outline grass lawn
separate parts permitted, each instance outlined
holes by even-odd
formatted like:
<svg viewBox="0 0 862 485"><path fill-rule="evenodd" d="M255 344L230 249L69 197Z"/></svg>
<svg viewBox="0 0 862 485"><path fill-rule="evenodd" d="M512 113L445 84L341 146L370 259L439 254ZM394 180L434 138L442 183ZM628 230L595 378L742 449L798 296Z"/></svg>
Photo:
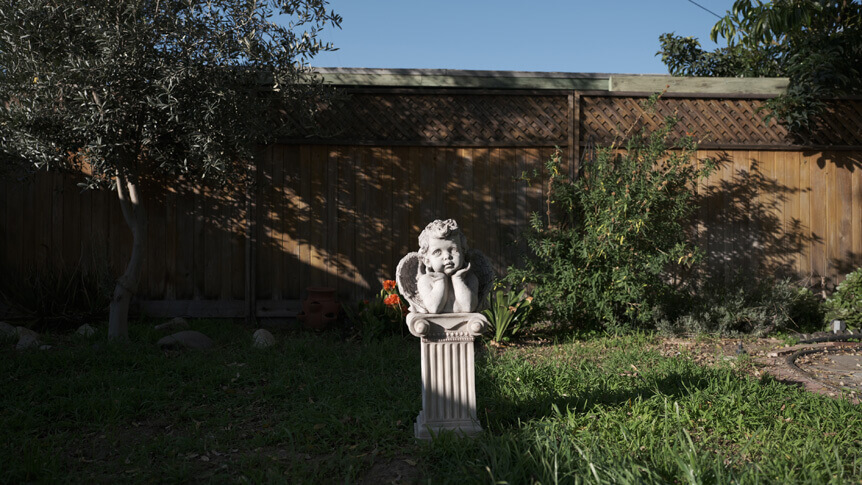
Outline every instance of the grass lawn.
<svg viewBox="0 0 862 485"><path fill-rule="evenodd" d="M432 483L842 483L862 481L862 413L857 406L781 384L768 377L756 380L741 373L745 359L713 367L698 366L686 355L663 356L653 335L602 336L496 351L482 350L477 358L478 415L486 433L471 441L444 436L430 444L414 442L412 424L420 408L419 344L415 339L391 338L371 343L348 341L334 334L283 333L276 348L257 350L250 346L252 330L221 321L193 321L191 326L216 340L218 348L209 352L163 353L157 349L151 323L132 326L132 345L92 348L91 342L64 337L55 350L17 352L7 343L0 353L0 482L236 482L315 483L372 482L385 476L387 464L400 463L410 469L401 477Z"/></svg>

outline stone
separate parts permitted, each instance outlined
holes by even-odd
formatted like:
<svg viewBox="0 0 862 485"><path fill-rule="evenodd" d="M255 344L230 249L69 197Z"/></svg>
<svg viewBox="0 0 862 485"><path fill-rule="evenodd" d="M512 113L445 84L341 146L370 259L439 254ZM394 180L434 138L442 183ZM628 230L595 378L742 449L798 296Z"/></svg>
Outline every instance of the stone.
<svg viewBox="0 0 862 485"><path fill-rule="evenodd" d="M37 332L25 327L19 326L15 328L17 335L19 339L25 336L29 336L36 340L40 339L39 338L39 334Z"/></svg>
<svg viewBox="0 0 862 485"><path fill-rule="evenodd" d="M88 324L83 324L76 330L76 334L88 338L94 336L96 332L95 328Z"/></svg>
<svg viewBox="0 0 862 485"><path fill-rule="evenodd" d="M157 331L174 332L185 330L189 330L190 326L187 320L181 317L175 317L167 322L157 325L154 327Z"/></svg>
<svg viewBox="0 0 862 485"><path fill-rule="evenodd" d="M432 221L419 236L419 251L408 254L400 261L396 271L396 281L410 308L406 321L411 334L420 338L422 379L422 408L414 424L414 434L417 439L428 439L445 430L468 436L482 432L476 409L474 340L490 327L487 317L478 312L493 284L494 274L490 264L481 252L469 249L464 236L453 219Z"/></svg>
<svg viewBox="0 0 862 485"><path fill-rule="evenodd" d="M259 329L254 332L252 339L252 344L254 348L262 349L270 347L275 345L276 341L274 337L268 330L263 329Z"/></svg>
<svg viewBox="0 0 862 485"><path fill-rule="evenodd" d="M843 320L837 319L831 321L832 329L832 330L834 334L838 334L843 333L846 329L846 324Z"/></svg>
<svg viewBox="0 0 862 485"><path fill-rule="evenodd" d="M0 341L11 340L18 338L17 331L15 327L5 322L0 321Z"/></svg>
<svg viewBox="0 0 862 485"><path fill-rule="evenodd" d="M49 345L40 345L39 348L41 350L49 350L53 349L53 346Z"/></svg>
<svg viewBox="0 0 862 485"><path fill-rule="evenodd" d="M212 348L214 344L212 340L202 333L195 331L187 330L178 332L160 339L156 344L163 349L180 349L203 350Z"/></svg>
<svg viewBox="0 0 862 485"><path fill-rule="evenodd" d="M16 345L16 350L22 350L38 348L40 344L39 340L31 334L24 333L19 339Z"/></svg>

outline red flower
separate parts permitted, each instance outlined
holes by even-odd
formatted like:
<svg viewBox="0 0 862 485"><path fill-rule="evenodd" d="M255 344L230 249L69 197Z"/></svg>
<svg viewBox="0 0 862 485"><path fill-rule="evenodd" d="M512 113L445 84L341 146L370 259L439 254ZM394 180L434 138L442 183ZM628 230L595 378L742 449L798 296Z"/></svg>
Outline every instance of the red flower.
<svg viewBox="0 0 862 485"><path fill-rule="evenodd" d="M383 301L386 305L394 307L400 304L400 299L398 295L397 294L393 294L386 297Z"/></svg>
<svg viewBox="0 0 862 485"><path fill-rule="evenodd" d="M396 286L396 281L392 280L385 280L383 283L383 289L387 291L394 289Z"/></svg>

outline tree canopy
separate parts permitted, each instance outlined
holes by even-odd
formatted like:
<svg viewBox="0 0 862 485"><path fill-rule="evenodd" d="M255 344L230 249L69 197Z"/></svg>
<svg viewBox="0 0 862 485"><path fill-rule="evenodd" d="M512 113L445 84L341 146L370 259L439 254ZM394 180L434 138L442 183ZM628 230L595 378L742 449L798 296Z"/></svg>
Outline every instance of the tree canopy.
<svg viewBox="0 0 862 485"><path fill-rule="evenodd" d="M318 38L324 26L340 27L341 17L327 9L325 0L9 0L0 11L0 161L43 169L87 170L89 187L107 186L116 190L134 241L130 265L118 282L111 308L110 336L124 337L129 297L137 286L147 223L141 201L140 180L150 178L231 181L242 175L257 146L270 142L289 126L284 118L300 119L312 113L325 86L311 75L306 63L319 51L335 49Z"/></svg>
<svg viewBox="0 0 862 485"><path fill-rule="evenodd" d="M790 80L788 92L769 102L771 113L793 129L804 129L821 113L826 99L855 94L862 88L862 5L859 1L839 0L776 0L766 3L759 0L736 0L731 10L714 25L709 36L715 43L722 37L728 45L710 52L703 50L697 38L665 33L660 38L662 60L672 75L732 77L787 76Z"/></svg>

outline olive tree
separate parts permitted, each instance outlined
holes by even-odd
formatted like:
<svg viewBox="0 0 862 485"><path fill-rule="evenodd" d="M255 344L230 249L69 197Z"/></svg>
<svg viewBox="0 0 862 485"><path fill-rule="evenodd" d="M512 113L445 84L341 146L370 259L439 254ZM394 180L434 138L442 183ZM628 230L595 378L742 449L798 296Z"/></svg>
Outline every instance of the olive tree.
<svg viewBox="0 0 862 485"><path fill-rule="evenodd" d="M728 45L711 52L702 49L697 39L666 33L660 37L662 60L672 75L740 77L787 76L791 82L786 93L768 102L771 114L793 129L803 129L814 123L825 108L824 99L858 94L862 86L862 4L857 0L776 0L769 2L758 0L735 0L732 7L712 28L710 36L715 43L722 37Z"/></svg>
<svg viewBox="0 0 862 485"><path fill-rule="evenodd" d="M340 27L341 17L327 9L327 0L6 0L0 11L0 155L4 164L20 164L34 170L72 170L86 173L86 187L115 190L125 220L133 236L131 256L124 273L118 277L109 310L109 338L127 339L129 305L141 275L147 227L141 183L144 178L231 181L241 178L259 145L269 143L287 124L284 117L296 120L312 114L326 88L307 65L316 53L335 48L319 39L323 27Z"/></svg>

